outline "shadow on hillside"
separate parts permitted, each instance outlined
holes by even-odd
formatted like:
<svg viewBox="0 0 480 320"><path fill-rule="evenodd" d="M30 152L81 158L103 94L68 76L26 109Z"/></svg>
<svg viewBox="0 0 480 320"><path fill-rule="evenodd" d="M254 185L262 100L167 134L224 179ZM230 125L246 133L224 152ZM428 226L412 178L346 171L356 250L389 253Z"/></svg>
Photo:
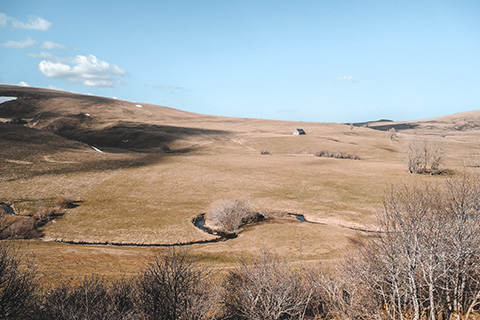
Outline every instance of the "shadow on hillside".
<svg viewBox="0 0 480 320"><path fill-rule="evenodd" d="M378 125L373 125L368 127L375 130L383 131L387 131L393 128L397 131L407 130L412 129L419 127L419 125L415 123L401 123L397 124L393 123L394 124Z"/></svg>
<svg viewBox="0 0 480 320"><path fill-rule="evenodd" d="M169 144L177 140L184 140L190 137L201 137L210 138L213 136L224 135L228 134L228 131L195 128L174 126L131 123L122 123L103 130L88 130L83 129L59 131L55 133L69 139L78 141L100 148L118 148L120 153L121 150L151 153L152 152L163 152L169 150ZM183 150L184 153L189 150Z"/></svg>

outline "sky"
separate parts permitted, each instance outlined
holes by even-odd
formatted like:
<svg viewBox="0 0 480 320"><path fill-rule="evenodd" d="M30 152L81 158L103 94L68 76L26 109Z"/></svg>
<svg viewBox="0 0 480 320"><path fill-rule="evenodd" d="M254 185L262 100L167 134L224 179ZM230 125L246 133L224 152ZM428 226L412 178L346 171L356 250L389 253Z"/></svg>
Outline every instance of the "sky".
<svg viewBox="0 0 480 320"><path fill-rule="evenodd" d="M128 1L0 0L0 83L48 88L166 106L203 114L281 120L348 123L380 119L415 120L480 109L480 1L476 0L401 0L184 0Z"/></svg>

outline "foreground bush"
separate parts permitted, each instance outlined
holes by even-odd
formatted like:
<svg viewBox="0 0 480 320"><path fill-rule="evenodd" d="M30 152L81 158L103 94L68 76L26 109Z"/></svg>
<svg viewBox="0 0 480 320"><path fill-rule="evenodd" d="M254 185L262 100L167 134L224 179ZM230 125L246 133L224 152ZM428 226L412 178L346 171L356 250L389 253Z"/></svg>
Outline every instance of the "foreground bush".
<svg viewBox="0 0 480 320"><path fill-rule="evenodd" d="M37 284L35 271L27 260L23 251L16 247L8 243L0 241L0 319L31 319L36 313L37 301L36 290Z"/></svg>
<svg viewBox="0 0 480 320"><path fill-rule="evenodd" d="M297 319L304 313L311 298L312 292L303 282L299 272L293 270L286 261L268 253L265 253L250 264L244 261L233 271L229 273L225 285L226 294L225 301L226 314L232 319L270 320L283 319Z"/></svg>
<svg viewBox="0 0 480 320"><path fill-rule="evenodd" d="M386 193L384 213L379 217L379 224L383 232L360 249L361 255L347 264L346 272L348 292L353 301L348 308L360 319L367 309L381 319L449 319L455 315L464 315L467 320L480 300L480 223L478 214L480 207L480 181L478 177L464 176L448 180L444 188L424 186L392 188ZM364 305L365 309L351 307Z"/></svg>
<svg viewBox="0 0 480 320"><path fill-rule="evenodd" d="M139 310L146 319L170 320L187 319L195 320L206 319L212 319L216 311L219 298L219 290L215 285L212 278L212 270L207 267L200 267L198 257L190 255L186 251L171 249L162 254L157 254L154 259L138 278L137 285L138 293L136 303Z"/></svg>
<svg viewBox="0 0 480 320"><path fill-rule="evenodd" d="M140 319L134 307L133 286L126 280L110 283L104 279L94 276L86 277L77 285L66 283L50 290L45 293L42 311L39 318L45 320L63 320L72 319L91 320Z"/></svg>

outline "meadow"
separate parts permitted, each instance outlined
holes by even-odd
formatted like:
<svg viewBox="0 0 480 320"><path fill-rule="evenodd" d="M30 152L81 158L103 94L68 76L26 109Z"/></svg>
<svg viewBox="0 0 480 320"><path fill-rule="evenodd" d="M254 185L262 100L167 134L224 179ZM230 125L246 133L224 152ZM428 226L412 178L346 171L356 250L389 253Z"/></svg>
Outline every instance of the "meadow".
<svg viewBox="0 0 480 320"><path fill-rule="evenodd" d="M461 173L467 167L473 171L480 150L479 138L480 112L475 112L407 123L381 122L360 126L345 124L273 121L200 115L164 107L116 100L41 89L0 86L0 96L14 96L18 99L0 104L0 200L14 203L18 214L30 216L49 206L59 196L70 199L78 205L41 227L42 236L37 239L19 240L35 257L36 265L47 284L94 273L111 278L138 272L148 258L170 246L183 246L201 255L216 268L230 268L242 257L252 256L265 249L272 250L295 263L335 262L356 250L354 245L377 230L375 215L383 210L384 191L389 185L433 183L442 183L447 177ZM207 211L214 201L247 198L257 212L302 214L308 222L301 222L295 219L275 219L242 228L237 238L216 242L207 242L218 237L196 228L191 219ZM444 168L449 168L448 175L415 175L409 173L406 162L408 146L413 141L442 146L445 153ZM342 159L314 156L321 150L357 155L361 160ZM305 129L306 135L294 136L292 131L297 128ZM13 119L24 119L25 124L13 124ZM394 137L386 131L396 127Z"/></svg>

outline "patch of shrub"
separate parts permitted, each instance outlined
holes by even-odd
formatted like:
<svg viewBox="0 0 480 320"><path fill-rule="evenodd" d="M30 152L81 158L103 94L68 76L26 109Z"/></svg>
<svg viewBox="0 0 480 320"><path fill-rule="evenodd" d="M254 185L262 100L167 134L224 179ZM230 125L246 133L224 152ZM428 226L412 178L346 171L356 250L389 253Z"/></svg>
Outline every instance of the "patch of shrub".
<svg viewBox="0 0 480 320"><path fill-rule="evenodd" d="M54 206L61 209L75 208L74 207L76 206L73 200L70 199L63 196L59 196L55 199Z"/></svg>
<svg viewBox="0 0 480 320"><path fill-rule="evenodd" d="M337 151L322 150L322 151L317 152L316 151L315 156L320 157L324 157L341 159L360 160L362 159L358 156L358 155L346 153L345 152Z"/></svg>
<svg viewBox="0 0 480 320"><path fill-rule="evenodd" d="M37 229L36 225L36 219L31 217L26 218L22 217L21 218L17 218L12 222L5 226L0 232L0 239L33 239L38 238L43 234Z"/></svg>
<svg viewBox="0 0 480 320"><path fill-rule="evenodd" d="M5 239L33 239L40 238L43 234L40 229L51 220L64 214L66 212L62 209L56 208L50 208L48 209L43 209L35 215L31 217L25 216L8 216L4 214L0 216L0 240Z"/></svg>
<svg viewBox="0 0 480 320"><path fill-rule="evenodd" d="M207 214L207 220L212 229L227 234L238 234L240 227L248 222L256 213L252 212L252 208L250 202L246 199L236 199L232 200L226 200L214 202L210 207Z"/></svg>
<svg viewBox="0 0 480 320"><path fill-rule="evenodd" d="M300 319L302 314L304 314L311 298L312 292L302 279L300 272L293 270L288 262L279 258L275 255L266 252L250 264L245 261L241 261L240 265L234 270L229 272L225 285L225 307L228 318L242 320L246 319L257 320Z"/></svg>

